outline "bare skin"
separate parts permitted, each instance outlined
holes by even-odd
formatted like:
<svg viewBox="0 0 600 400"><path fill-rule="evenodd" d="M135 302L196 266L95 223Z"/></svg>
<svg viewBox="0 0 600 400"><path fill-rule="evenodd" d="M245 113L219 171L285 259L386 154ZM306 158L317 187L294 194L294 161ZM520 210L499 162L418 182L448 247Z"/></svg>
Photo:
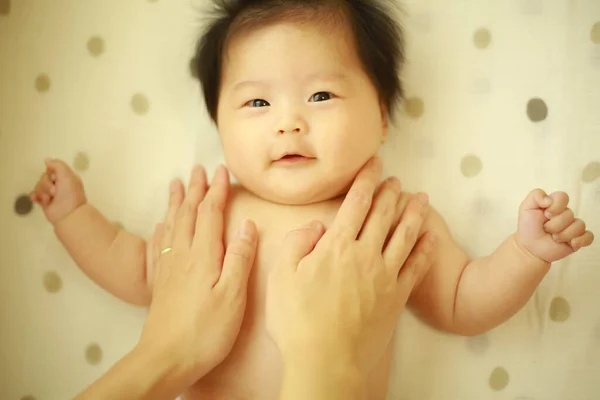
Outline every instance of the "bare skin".
<svg viewBox="0 0 600 400"><path fill-rule="evenodd" d="M432 209L420 231L436 233L437 242L432 258L434 263L425 278L417 284L409 300L410 307L426 322L439 329L464 335L476 335L489 330L505 321L522 308L550 268L550 263L559 260L592 243L593 235L568 207L568 196L560 191L547 196L542 190L533 190L520 207L518 228L491 255L473 260L455 243L443 219ZM231 241L242 219L249 218L256 222L260 239L256 260L249 283L246 315L237 341L227 359L188 391L188 399L203 395L213 398L276 398L282 371L279 353L266 333L264 308L267 276L286 233L316 219L329 226L337 213L341 199L330 200L307 206L287 206L266 202L239 187L233 187L228 208L225 235L226 244ZM150 278L147 273L147 253L145 240L129 233L117 230L100 212L87 202L81 181L67 165L53 159L39 181L32 196L33 200L41 204L59 239L83 271L99 285L121 299L135 304L148 305L151 299ZM374 369L368 384L372 399L384 398L390 351ZM397 204L396 217L400 216L412 195L403 192ZM182 190L181 183L175 183L175 190Z"/></svg>

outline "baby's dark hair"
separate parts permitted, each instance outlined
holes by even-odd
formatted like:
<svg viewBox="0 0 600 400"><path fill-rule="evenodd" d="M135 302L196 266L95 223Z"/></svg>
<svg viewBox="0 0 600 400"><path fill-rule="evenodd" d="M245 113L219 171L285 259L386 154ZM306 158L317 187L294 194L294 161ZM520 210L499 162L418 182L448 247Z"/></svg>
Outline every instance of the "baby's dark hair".
<svg viewBox="0 0 600 400"><path fill-rule="evenodd" d="M393 0L213 0L213 9L205 31L198 41L191 67L193 75L199 79L202 87L206 107L213 121L217 123L217 115L223 62L229 41L254 29L282 21L317 24L327 30L345 24L351 29L357 53L364 68L378 92L380 99L390 116L404 95L400 72L404 62L404 38L402 30L393 17L388 5L393 4Z"/></svg>

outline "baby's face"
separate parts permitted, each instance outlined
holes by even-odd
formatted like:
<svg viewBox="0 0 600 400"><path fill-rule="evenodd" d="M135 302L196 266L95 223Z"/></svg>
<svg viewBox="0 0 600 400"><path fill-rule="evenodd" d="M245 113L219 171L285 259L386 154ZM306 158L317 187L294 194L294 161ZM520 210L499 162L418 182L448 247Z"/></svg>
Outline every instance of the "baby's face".
<svg viewBox="0 0 600 400"><path fill-rule="evenodd" d="M217 122L228 167L241 184L259 197L282 204L307 204L337 197L348 189L359 170L378 150L387 131L387 118L375 88L363 69L347 34L341 29L326 33L310 24L277 24L255 31L231 42L224 60Z"/></svg>

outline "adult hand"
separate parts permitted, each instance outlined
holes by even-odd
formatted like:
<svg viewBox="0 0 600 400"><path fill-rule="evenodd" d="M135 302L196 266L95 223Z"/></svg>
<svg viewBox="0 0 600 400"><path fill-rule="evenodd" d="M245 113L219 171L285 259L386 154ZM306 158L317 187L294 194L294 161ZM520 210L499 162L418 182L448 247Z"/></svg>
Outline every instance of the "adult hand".
<svg viewBox="0 0 600 400"><path fill-rule="evenodd" d="M176 364L176 368L184 373L191 384L210 371L228 355L238 335L245 312L248 278L254 261L257 244L257 230L253 222L244 221L237 235L225 251L223 242L224 228L224 215L229 189L229 175L224 167L218 168L208 189L205 171L198 165L193 170L187 195L179 181L172 182L170 201L165 223L158 226L152 242L153 269L152 274L152 301L139 345L145 348L162 349L168 359Z"/></svg>
<svg viewBox="0 0 600 400"><path fill-rule="evenodd" d="M360 383L384 353L392 337L399 315L404 308L413 287L427 271L432 261L427 258L433 247L433 235L425 235L419 240L420 229L428 210L428 197L422 194L410 200L397 226L390 235L400 194L400 185L396 178L387 179L373 196L382 173L380 159L373 159L361 170L346 197L333 223L326 232L320 221L292 232L286 237L279 260L270 272L267 296L267 324L269 332L281 351L284 362L284 376L282 398L336 398L335 392L342 398L360 398ZM319 387L319 377L326 374L322 381L323 386ZM358 387L352 385L356 380L360 381Z"/></svg>
<svg viewBox="0 0 600 400"><path fill-rule="evenodd" d="M217 170L208 190L205 171L199 165L193 169L187 196L180 181L172 182L168 214L164 224L159 224L150 243L149 261L152 266L152 301L141 338L136 348L124 357L105 374L76 398L89 400L115 398L143 400L150 399L173 399L223 360L230 351L239 332L245 309L248 277L253 264L257 245L257 231L253 222L245 222L237 236L229 245L226 252L223 245L224 213L229 187L228 173L222 166Z"/></svg>

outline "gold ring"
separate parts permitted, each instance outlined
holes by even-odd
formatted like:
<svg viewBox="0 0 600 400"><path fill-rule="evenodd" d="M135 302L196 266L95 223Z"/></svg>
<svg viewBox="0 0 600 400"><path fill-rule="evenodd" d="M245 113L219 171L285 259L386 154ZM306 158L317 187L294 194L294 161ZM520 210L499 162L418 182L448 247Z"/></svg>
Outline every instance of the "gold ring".
<svg viewBox="0 0 600 400"><path fill-rule="evenodd" d="M173 248L169 247L164 249L163 249L160 254L163 255L173 250L171 249Z"/></svg>

